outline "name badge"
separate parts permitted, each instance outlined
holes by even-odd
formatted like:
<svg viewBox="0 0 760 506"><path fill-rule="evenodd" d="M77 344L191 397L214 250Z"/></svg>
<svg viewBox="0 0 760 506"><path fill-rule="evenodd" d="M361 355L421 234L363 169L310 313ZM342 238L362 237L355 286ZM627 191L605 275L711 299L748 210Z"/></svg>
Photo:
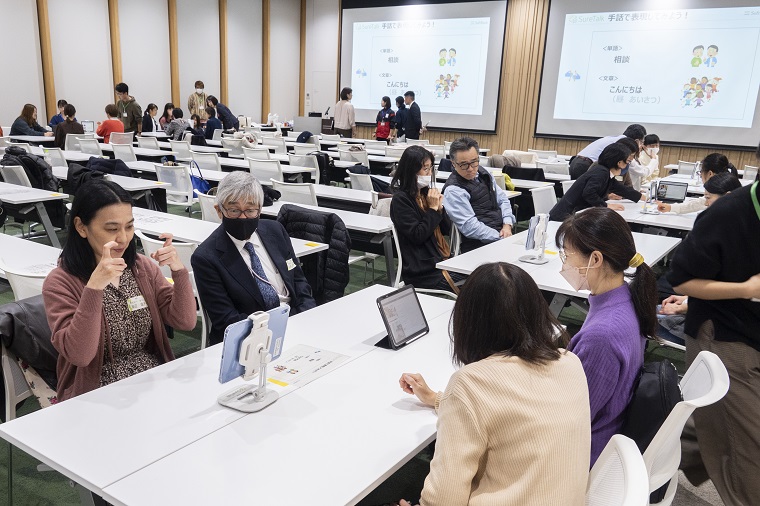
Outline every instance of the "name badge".
<svg viewBox="0 0 760 506"><path fill-rule="evenodd" d="M123 117L126 117L124 118L128 117L128 113L126 112L124 112L123 115Z"/></svg>
<svg viewBox="0 0 760 506"><path fill-rule="evenodd" d="M296 267L296 265L292 259L287 259L286 264L289 271L292 270Z"/></svg>
<svg viewBox="0 0 760 506"><path fill-rule="evenodd" d="M385 126L385 122L383 120L381 123L381 126L385 127L383 126Z"/></svg>
<svg viewBox="0 0 760 506"><path fill-rule="evenodd" d="M147 303L142 295L137 295L139 296L132 297L127 300L127 303L129 311L132 312L137 310L142 309L147 307Z"/></svg>

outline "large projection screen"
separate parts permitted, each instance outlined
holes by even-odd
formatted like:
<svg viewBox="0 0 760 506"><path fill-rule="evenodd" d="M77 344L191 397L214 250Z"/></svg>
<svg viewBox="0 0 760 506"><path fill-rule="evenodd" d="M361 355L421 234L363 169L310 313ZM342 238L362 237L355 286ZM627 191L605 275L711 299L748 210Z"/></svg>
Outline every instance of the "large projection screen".
<svg viewBox="0 0 760 506"><path fill-rule="evenodd" d="M431 128L495 132L501 71L506 13L506 1L493 1L364 7L372 2L344 2L341 35L341 87L349 86L353 91L352 101L358 123L374 123L383 96L390 97L394 110L396 97L411 89L421 110L423 122Z"/></svg>
<svg viewBox="0 0 760 506"><path fill-rule="evenodd" d="M734 147L757 146L760 115L758 107L760 79L760 0L752 3L733 0L693 0L689 2L670 2L667 9L660 8L664 2L642 2L552 0L549 15L536 132L536 136L597 137L622 133L628 124L639 123L668 143Z"/></svg>

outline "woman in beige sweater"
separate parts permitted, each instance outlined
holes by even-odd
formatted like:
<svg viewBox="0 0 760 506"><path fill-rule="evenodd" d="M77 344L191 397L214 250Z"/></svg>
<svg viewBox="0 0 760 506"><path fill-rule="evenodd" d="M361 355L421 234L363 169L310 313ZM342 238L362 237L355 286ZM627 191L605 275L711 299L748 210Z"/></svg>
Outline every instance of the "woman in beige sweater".
<svg viewBox="0 0 760 506"><path fill-rule="evenodd" d="M401 388L438 412L436 449L420 500L420 505L567 506L584 504L590 454L590 416L587 383L581 363L574 354L558 348L557 333L563 341L567 336L551 313L535 282L519 267L505 263L492 263L477 268L463 286L452 315L453 360L464 367L453 374L445 391L436 393L427 386L420 374L404 373L400 380ZM409 506L402 499L400 506Z"/></svg>

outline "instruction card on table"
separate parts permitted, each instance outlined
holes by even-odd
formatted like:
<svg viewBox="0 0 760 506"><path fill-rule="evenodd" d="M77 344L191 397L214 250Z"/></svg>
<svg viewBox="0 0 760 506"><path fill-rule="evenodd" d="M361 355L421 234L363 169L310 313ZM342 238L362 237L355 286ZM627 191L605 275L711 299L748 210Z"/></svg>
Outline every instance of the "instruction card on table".
<svg viewBox="0 0 760 506"><path fill-rule="evenodd" d="M298 345L286 351L275 361L268 366L268 381L282 387L295 386L300 387L332 371L349 358L348 356L304 345Z"/></svg>

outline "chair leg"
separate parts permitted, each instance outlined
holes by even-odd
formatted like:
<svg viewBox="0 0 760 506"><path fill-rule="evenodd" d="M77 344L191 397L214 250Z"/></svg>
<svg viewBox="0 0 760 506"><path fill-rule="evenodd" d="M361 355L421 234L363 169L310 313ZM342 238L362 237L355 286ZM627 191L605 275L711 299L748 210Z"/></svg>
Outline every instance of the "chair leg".
<svg viewBox="0 0 760 506"><path fill-rule="evenodd" d="M8 448L8 482L7 486L8 488L7 492L8 498L8 504L11 505L13 504L12 485L12 476L13 468L12 455L12 451L13 445L9 442L7 442Z"/></svg>

